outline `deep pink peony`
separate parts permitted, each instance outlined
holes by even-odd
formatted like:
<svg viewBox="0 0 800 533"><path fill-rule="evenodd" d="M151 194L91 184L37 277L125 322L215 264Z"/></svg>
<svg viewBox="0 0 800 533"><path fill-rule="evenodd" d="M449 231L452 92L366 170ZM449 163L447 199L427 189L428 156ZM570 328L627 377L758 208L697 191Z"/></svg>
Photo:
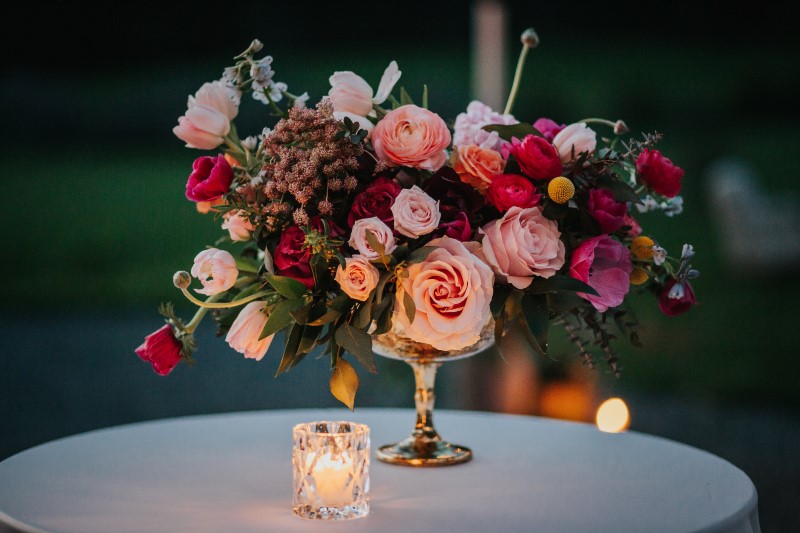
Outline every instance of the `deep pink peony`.
<svg viewBox="0 0 800 533"><path fill-rule="evenodd" d="M512 207L526 208L538 205L541 199L541 194L538 194L535 186L530 180L522 176L513 174L502 174L495 177L487 192L486 199L502 213L504 213Z"/></svg>
<svg viewBox="0 0 800 533"><path fill-rule="evenodd" d="M533 127L537 130L551 143L557 134L566 127L566 124L559 124L548 118L539 118L533 123Z"/></svg>
<svg viewBox="0 0 800 533"><path fill-rule="evenodd" d="M393 215L391 211L391 207L395 199L403 188L391 178L380 176L363 191L357 194L354 198L348 218L348 224L351 228L358 219L376 217L391 227L393 224Z"/></svg>
<svg viewBox="0 0 800 533"><path fill-rule="evenodd" d="M186 198L192 201L201 202L215 200L228 192L233 179L233 169L222 154L215 156L204 156L196 159L193 164L193 171L188 179L186 187Z"/></svg>
<svg viewBox="0 0 800 533"><path fill-rule="evenodd" d="M135 349L135 353L143 360L150 363L154 371L160 375L166 375L170 373L182 358L183 344L176 338L171 326L167 324L156 331L147 336L144 341L139 347Z"/></svg>
<svg viewBox="0 0 800 533"><path fill-rule="evenodd" d="M641 181L658 193L670 198L674 197L680 192L681 186L681 180L684 174L684 170L678 166L674 165L670 159L665 157L657 150L644 149L637 158L636 165L636 170Z"/></svg>
<svg viewBox="0 0 800 533"><path fill-rule="evenodd" d="M273 259L277 274L293 278L301 282L310 289L315 288L314 280L310 262L312 254L309 248L305 246L305 234L300 226L294 225L283 231L273 254ZM310 224L313 229L320 232L324 230L321 218L317 216L311 219ZM342 235L341 229L331 222L327 221L333 237L338 237Z"/></svg>
<svg viewBox="0 0 800 533"><path fill-rule="evenodd" d="M673 287L677 283L675 279L668 279L659 295L659 308L666 316L676 316L686 312L694 305L696 305L697 301L691 286L688 282L683 282L683 294L678 298L670 298L669 294Z"/></svg>
<svg viewBox="0 0 800 533"><path fill-rule="evenodd" d="M518 163L523 173L527 176L534 179L550 179L561 175L563 168L561 159L555 147L543 137L536 136L531 134L526 136L522 141L516 138L512 138L512 144L510 151Z"/></svg>
<svg viewBox="0 0 800 533"><path fill-rule="evenodd" d="M610 190L602 188L595 188L590 191L587 207L589 214L600 224L600 228L603 233L610 234L621 228L626 223L627 204L624 202L617 202Z"/></svg>
<svg viewBox="0 0 800 533"><path fill-rule="evenodd" d="M629 279L632 268L629 249L619 242L606 235L600 235L589 239L580 244L573 253L570 268L570 276L586 283L596 290L599 296L582 293L576 293L590 302L594 308L601 312L605 312L608 308L620 305L628 292L630 284Z"/></svg>

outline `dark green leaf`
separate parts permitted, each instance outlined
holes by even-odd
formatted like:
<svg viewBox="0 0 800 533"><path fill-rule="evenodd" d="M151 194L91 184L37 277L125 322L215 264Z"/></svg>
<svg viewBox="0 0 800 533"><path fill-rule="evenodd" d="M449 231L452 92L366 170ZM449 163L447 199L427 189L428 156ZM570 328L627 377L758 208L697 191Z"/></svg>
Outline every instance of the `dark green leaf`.
<svg viewBox="0 0 800 533"><path fill-rule="evenodd" d="M387 282L392 278L393 274L391 272L387 272L382 274L376 287L375 291L376 297L376 301L380 304L383 300L383 295Z"/></svg>
<svg viewBox="0 0 800 533"><path fill-rule="evenodd" d="M540 345L538 340L536 338L531 332L526 321L521 316L516 320L519 325L519 330L523 333L532 349L541 355L546 357L547 355Z"/></svg>
<svg viewBox="0 0 800 533"><path fill-rule="evenodd" d="M642 204L640 197L632 187L619 179L608 176L605 176L598 180L598 186L609 189L617 202L631 202L639 204Z"/></svg>
<svg viewBox="0 0 800 533"><path fill-rule="evenodd" d="M428 87L426 83L423 87L422 107L425 109L428 109Z"/></svg>
<svg viewBox="0 0 800 533"><path fill-rule="evenodd" d="M275 375L277 377L291 366L291 364L297 355L298 349L302 336L304 326L295 323L287 337L286 346L278 369Z"/></svg>
<svg viewBox="0 0 800 533"><path fill-rule="evenodd" d="M543 137L543 134L536 129L531 124L525 123L519 123L517 124L508 125L496 124L490 124L483 126L482 130L490 132L496 131L503 140L510 141L514 137L523 140L528 135L534 135Z"/></svg>
<svg viewBox="0 0 800 533"><path fill-rule="evenodd" d="M408 263L417 263L422 261L427 258L428 255L438 248L434 246L424 246L411 252L407 259Z"/></svg>
<svg viewBox="0 0 800 533"><path fill-rule="evenodd" d="M370 325L372 318L372 309L375 296L375 291L371 292L367 300L362 303L353 321L353 325L357 328L364 330Z"/></svg>
<svg viewBox="0 0 800 533"><path fill-rule="evenodd" d="M297 310L305 304L304 299L296 299L294 300L284 300L273 307L270 312L267 320L259 338L262 339L283 329L294 321L291 312Z"/></svg>
<svg viewBox="0 0 800 533"><path fill-rule="evenodd" d="M344 322L336 331L335 336L337 343L343 347L348 352L354 355L359 362L371 373L376 373L377 371L372 350L372 339L366 332Z"/></svg>
<svg viewBox="0 0 800 533"><path fill-rule="evenodd" d="M241 272L256 273L258 272L260 267L260 263L250 258L242 257L236 257L235 260L237 269Z"/></svg>
<svg viewBox="0 0 800 533"><path fill-rule="evenodd" d="M587 284L579 280L565 275L557 274L549 278L536 278L525 291L527 294L541 294L550 292L561 291L580 292L598 296L599 295L596 290Z"/></svg>
<svg viewBox="0 0 800 533"><path fill-rule="evenodd" d="M306 325L303 330L302 337L298 347L298 354L305 354L312 350L316 345L317 339L323 328L320 326L314 326ZM296 363L291 365L295 366Z"/></svg>
<svg viewBox="0 0 800 533"><path fill-rule="evenodd" d="M332 309L338 311L343 314L347 313L351 309L354 302L350 298L346 293L342 292L327 304Z"/></svg>
<svg viewBox="0 0 800 533"><path fill-rule="evenodd" d="M569 312L585 303L587 301L573 292L561 291L559 292L555 292L547 293L548 306L552 312L559 313Z"/></svg>
<svg viewBox="0 0 800 533"><path fill-rule="evenodd" d="M290 312L291 315L295 322L302 325L306 324L314 302L309 302L309 303L301 307Z"/></svg>
<svg viewBox="0 0 800 533"><path fill-rule="evenodd" d="M398 262L404 260L408 257L409 253L409 248L408 243L404 243L397 247L392 254L393 257L397 259Z"/></svg>
<svg viewBox="0 0 800 533"><path fill-rule="evenodd" d="M281 276L266 274L266 277L271 286L281 295L289 299L296 299L302 296L306 291L306 286L302 283L292 278L285 276Z"/></svg>
<svg viewBox="0 0 800 533"><path fill-rule="evenodd" d="M377 335L385 333L391 330L392 324L392 313L394 308L395 302L394 298L388 298L384 300L385 304L381 309L376 319L376 329L373 334Z"/></svg>
<svg viewBox="0 0 800 533"><path fill-rule="evenodd" d="M342 314L341 312L331 309L321 316L321 317L307 323L307 325L312 326L319 326L328 324L334 321L339 318Z"/></svg>
<svg viewBox="0 0 800 533"><path fill-rule="evenodd" d="M414 103L412 99L409 94L404 87L400 87L400 102L401 106L406 105L413 105Z"/></svg>
<svg viewBox="0 0 800 533"><path fill-rule="evenodd" d="M405 310L406 316L410 324L414 324L413 323L416 313L416 308L412 297L407 291L403 291L403 303Z"/></svg>
<svg viewBox="0 0 800 533"><path fill-rule="evenodd" d="M541 294L538 295L526 294L521 301L522 310L528 327L543 351L547 352L547 345L549 325L549 311L546 296Z"/></svg>
<svg viewBox="0 0 800 533"><path fill-rule="evenodd" d="M511 293L512 287L508 285L495 285L490 306L492 316L497 319L504 307L507 299Z"/></svg>
<svg viewBox="0 0 800 533"><path fill-rule="evenodd" d="M311 259L310 264L316 287L324 287L330 284L330 279L331 277L327 262L321 254L315 254Z"/></svg>

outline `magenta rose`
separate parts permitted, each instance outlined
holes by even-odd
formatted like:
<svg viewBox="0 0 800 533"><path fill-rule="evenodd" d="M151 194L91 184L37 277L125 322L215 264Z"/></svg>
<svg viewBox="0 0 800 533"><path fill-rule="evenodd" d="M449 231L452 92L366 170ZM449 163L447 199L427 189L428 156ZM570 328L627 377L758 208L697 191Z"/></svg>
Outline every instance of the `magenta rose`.
<svg viewBox="0 0 800 533"><path fill-rule="evenodd" d="M204 156L196 159L193 164L193 170L188 179L186 187L186 198L195 202L202 202L214 200L228 192L233 179L233 170L222 154L215 156Z"/></svg>
<svg viewBox="0 0 800 533"><path fill-rule="evenodd" d="M600 228L603 233L610 234L621 228L626 223L627 204L624 202L617 202L610 190L602 188L595 188L590 191L587 207L589 214L600 224Z"/></svg>
<svg viewBox="0 0 800 533"><path fill-rule="evenodd" d="M657 150L644 149L637 158L636 165L636 170L640 180L656 192L670 198L674 197L680 192L681 186L681 180L684 174L684 170L678 166L674 165L670 159L665 157Z"/></svg>
<svg viewBox="0 0 800 533"><path fill-rule="evenodd" d="M552 142L557 134L566 127L566 124L559 124L548 118L540 118L533 123L533 127L541 133L547 141Z"/></svg>
<svg viewBox="0 0 800 533"><path fill-rule="evenodd" d="M300 226L294 225L283 231L273 254L273 259L277 274L293 278L301 282L309 289L314 289L314 280L310 262L312 256L311 251L305 244L305 233ZM311 219L310 224L313 230L322 232L324 228L321 218L317 216ZM342 230L328 220L328 222L332 237L338 237L342 235Z"/></svg>
<svg viewBox="0 0 800 533"><path fill-rule="evenodd" d="M439 226L434 234L439 237L446 236L457 240L463 242L470 240L473 231L467 216L464 212L458 212L453 220L446 222L440 222Z"/></svg>
<svg viewBox="0 0 800 533"><path fill-rule="evenodd" d="M139 347L135 349L135 353L143 360L150 363L154 371L160 375L166 375L170 373L182 358L183 344L176 338L171 326L167 324L156 331L147 336L144 341Z"/></svg>
<svg viewBox="0 0 800 533"><path fill-rule="evenodd" d="M530 180L522 176L514 174L503 174L495 176L486 194L486 199L502 213L513 207L527 208L538 205L541 199L541 194L538 194L535 186Z"/></svg>
<svg viewBox="0 0 800 533"><path fill-rule="evenodd" d="M516 138L512 138L512 144L510 151L519 165L523 173L527 176L534 179L550 179L561 175L563 168L561 159L555 147L544 138L530 134L521 141Z"/></svg>
<svg viewBox="0 0 800 533"><path fill-rule="evenodd" d="M582 293L576 293L590 302L594 308L601 312L605 312L608 308L620 305L628 292L630 284L629 280L630 274L633 269L628 248L606 235L600 235L589 239L580 244L573 253L570 266L570 276L586 283L597 291L598 296Z"/></svg>
<svg viewBox="0 0 800 533"><path fill-rule="evenodd" d="M677 283L675 279L668 279L659 295L659 308L666 316L676 316L686 312L697 303L695 295L689 282L682 282L682 290L674 290ZM670 295L671 291L674 294Z"/></svg>
<svg viewBox="0 0 800 533"><path fill-rule="evenodd" d="M358 219L376 217L391 227L393 223L393 215L391 211L391 207L395 199L403 188L393 180L389 178L380 176L364 190L356 195L353 201L350 212L348 215L348 224L351 228Z"/></svg>

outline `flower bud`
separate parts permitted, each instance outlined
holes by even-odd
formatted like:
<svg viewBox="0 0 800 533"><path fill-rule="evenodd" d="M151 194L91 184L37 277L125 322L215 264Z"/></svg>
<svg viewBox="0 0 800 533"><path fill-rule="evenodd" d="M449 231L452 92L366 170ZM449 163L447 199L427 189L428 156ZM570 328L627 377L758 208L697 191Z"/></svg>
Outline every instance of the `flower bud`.
<svg viewBox="0 0 800 533"><path fill-rule="evenodd" d="M521 36L521 41L523 45L529 48L534 48L538 46L539 42L539 38L537 33L533 28L529 28L524 30Z"/></svg>
<svg viewBox="0 0 800 533"><path fill-rule="evenodd" d="M613 130L615 135L619 135L624 134L629 132L629 129L623 120L617 120L614 126Z"/></svg>
<svg viewBox="0 0 800 533"><path fill-rule="evenodd" d="M180 289L188 288L191 282L191 278L188 272L184 271L177 271L173 276L173 282L174 286Z"/></svg>

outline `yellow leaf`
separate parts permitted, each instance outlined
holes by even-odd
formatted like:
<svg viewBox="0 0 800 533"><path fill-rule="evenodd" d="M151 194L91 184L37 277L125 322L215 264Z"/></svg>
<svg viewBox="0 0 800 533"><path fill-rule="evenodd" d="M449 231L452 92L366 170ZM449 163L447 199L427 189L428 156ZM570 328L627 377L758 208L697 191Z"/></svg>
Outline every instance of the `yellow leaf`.
<svg viewBox="0 0 800 533"><path fill-rule="evenodd" d="M339 357L330 379L330 390L333 396L346 405L351 411L354 410L354 404L356 392L359 386L359 379L357 374L353 367L345 360Z"/></svg>

